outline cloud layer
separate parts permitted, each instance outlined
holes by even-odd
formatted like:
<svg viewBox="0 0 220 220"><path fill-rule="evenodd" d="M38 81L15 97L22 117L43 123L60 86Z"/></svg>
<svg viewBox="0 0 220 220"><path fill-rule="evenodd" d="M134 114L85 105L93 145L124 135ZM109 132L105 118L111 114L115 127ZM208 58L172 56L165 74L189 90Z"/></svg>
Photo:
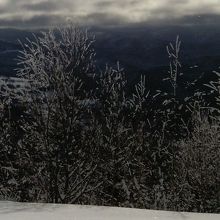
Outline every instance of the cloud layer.
<svg viewBox="0 0 220 220"><path fill-rule="evenodd" d="M209 19L216 16L220 16L220 4L219 0L82 0L5 0L0 0L0 27L6 26L25 27L36 27L47 26L61 23L70 18L71 19L79 23L83 23L89 25L93 24L98 25L109 25L132 24L151 22L161 23L166 22L186 21L189 23L196 17L203 17L203 19L209 22L214 22L216 19ZM208 16L208 20L204 18ZM186 18L191 18L190 21Z"/></svg>

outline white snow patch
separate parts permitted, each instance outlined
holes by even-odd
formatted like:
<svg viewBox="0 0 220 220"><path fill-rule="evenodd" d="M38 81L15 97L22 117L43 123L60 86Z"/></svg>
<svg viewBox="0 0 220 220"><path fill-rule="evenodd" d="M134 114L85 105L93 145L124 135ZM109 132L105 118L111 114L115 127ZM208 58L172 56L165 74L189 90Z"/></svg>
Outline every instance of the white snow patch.
<svg viewBox="0 0 220 220"><path fill-rule="evenodd" d="M41 204L25 203L7 202L3 201L5 202L0 202L0 220L220 220L220 214L201 214L195 213L177 212L146 210L139 209L119 208L112 207L92 206L69 205L51 204Z"/></svg>

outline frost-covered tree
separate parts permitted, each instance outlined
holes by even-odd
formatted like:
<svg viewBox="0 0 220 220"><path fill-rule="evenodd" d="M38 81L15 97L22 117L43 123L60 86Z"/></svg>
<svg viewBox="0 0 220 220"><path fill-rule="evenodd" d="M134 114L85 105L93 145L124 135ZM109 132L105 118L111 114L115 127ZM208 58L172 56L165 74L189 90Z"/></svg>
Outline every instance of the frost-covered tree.
<svg viewBox="0 0 220 220"><path fill-rule="evenodd" d="M199 115L198 107L202 104L195 97L179 97L181 75L179 69L181 65L179 60L180 46L179 38L167 47L170 63L169 80L173 92L149 91L147 77L141 76L140 80L129 90L125 71L119 64L114 68L108 66L102 71L98 71L95 65L93 44L94 38L81 28L69 24L61 28L56 28L34 37L34 41L27 40L18 58L19 63L18 75L26 85L21 90L14 90L4 82L0 84L0 179L0 197L7 198L11 196L20 201L39 201L50 202L124 206L130 207L177 210L218 211L219 175L219 120L211 121L206 120L202 117L197 121ZM210 87L219 85L213 82ZM218 88L213 87L218 94Z"/></svg>
<svg viewBox="0 0 220 220"><path fill-rule="evenodd" d="M84 81L94 74L94 53L92 45L95 40L88 35L87 32L71 24L61 28L52 30L43 33L33 41L28 40L27 44L23 44L23 49L18 57L19 63L18 76L26 80L29 85L27 89L15 97L18 103L25 108L23 116L19 122L21 126L23 134L19 143L20 150L23 157L23 163L30 168L20 171L24 187L22 189L28 200L33 200L53 202L67 202L72 203L78 201L84 192L93 186L93 184L89 185L90 179L96 168L95 164L90 156L90 149L84 148L83 139L83 130L85 127L85 120L82 116L88 112L88 105L85 101L88 97L84 87Z"/></svg>
<svg viewBox="0 0 220 220"><path fill-rule="evenodd" d="M220 193L219 189L220 179L220 157L219 124L219 119L214 118L210 121L207 114L201 113L205 110L199 107L194 115L194 131L186 138L178 142L179 150L176 163L176 173L174 181L176 181L176 208L180 210L190 210L192 209L201 212L218 212L220 203Z"/></svg>

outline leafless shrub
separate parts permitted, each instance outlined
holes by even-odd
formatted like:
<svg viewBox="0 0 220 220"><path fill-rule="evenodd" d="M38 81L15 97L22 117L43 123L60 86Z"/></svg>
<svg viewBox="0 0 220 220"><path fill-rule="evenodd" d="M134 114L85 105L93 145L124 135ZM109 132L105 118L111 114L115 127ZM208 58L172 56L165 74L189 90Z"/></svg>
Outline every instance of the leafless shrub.
<svg viewBox="0 0 220 220"><path fill-rule="evenodd" d="M0 112L1 131L0 142L0 158L8 163L1 167L0 177L4 179L0 185L0 196L15 195L19 201L37 201L102 205L109 205L172 210L197 211L217 211L219 204L218 193L219 195L219 123L218 119L210 123L198 109L193 109L191 121L194 127L191 131L188 124L182 116L186 113L182 102L178 100L178 82L180 74L180 66L179 55L181 43L178 36L175 45L170 44L167 49L170 60L170 80L173 92L171 96L158 92L149 91L146 78L142 76L139 82L134 87L132 95L127 90L127 83L124 71L118 63L116 68L107 67L100 74L95 68L93 44L94 40L83 30L71 24L63 28L52 30L45 33L24 45L19 57L19 63L18 76L24 78L28 84L27 88L18 93L13 92L5 85L0 95L7 101L2 104L9 114L4 118L4 111ZM11 113L11 105L22 108L22 113L14 120ZM88 81L97 87L92 89L87 85Z"/></svg>
<svg viewBox="0 0 220 220"><path fill-rule="evenodd" d="M179 56L181 44L181 42L179 38L179 36L177 36L175 44L171 43L167 46L167 50L170 60L170 68L169 72L170 76L169 75L169 80L173 88L173 96L176 97L177 93L178 82L180 73L179 69L181 66L181 64L179 60Z"/></svg>
<svg viewBox="0 0 220 220"><path fill-rule="evenodd" d="M218 118L210 122L207 117L203 117L198 113L195 117L195 127L193 133L191 133L190 137L177 143L181 147L179 148L178 167L178 173L176 176L179 182L179 190L178 195L182 204L182 209L199 211L200 212L217 212L219 205L219 190L220 178L219 174L220 170L220 164L219 160L220 156L219 122Z"/></svg>
<svg viewBox="0 0 220 220"><path fill-rule="evenodd" d="M25 91L22 96L17 97L19 106L25 106L24 116L18 120L23 134L20 141L17 144L17 150L19 175L16 183L21 186L21 200L33 200L53 202L68 202L72 203L79 199L82 194L87 190L88 184L96 167L91 158L89 159L89 152L84 149L80 139L82 134L83 121L82 116L87 111L87 107L82 101L87 98L86 92L82 89L83 83L79 76L86 77L93 72L93 57L94 55L92 47L93 39L88 37L87 32L70 24L70 25L61 29L52 30L47 33L42 33L43 37L36 37L34 42L29 41L28 44L24 44L19 59L19 64L18 75L28 81L30 85L30 89Z"/></svg>

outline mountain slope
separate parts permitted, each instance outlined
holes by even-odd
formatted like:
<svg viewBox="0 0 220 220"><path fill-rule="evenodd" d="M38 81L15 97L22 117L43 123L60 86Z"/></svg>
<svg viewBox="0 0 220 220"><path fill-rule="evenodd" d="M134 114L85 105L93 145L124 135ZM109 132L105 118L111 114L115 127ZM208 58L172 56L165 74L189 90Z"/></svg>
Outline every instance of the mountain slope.
<svg viewBox="0 0 220 220"><path fill-rule="evenodd" d="M98 66L103 67L108 63L110 65L115 65L118 60L121 64L121 66L137 75L130 78L134 78L141 73L160 67L168 66L169 62L166 50L166 46L171 42L175 41L176 36L179 35L182 41L181 58L182 63L189 66L194 65L198 65L198 63L205 63L208 56L209 67L211 68L212 60L216 61L216 57L220 57L220 29L215 26L201 26L158 26L136 27L108 28L93 28L89 31L96 36L95 47L97 62ZM31 31L8 29L0 29L0 75L7 75L14 76L16 72L14 70L16 66L17 49L21 49L18 44L18 39L24 42L26 38L34 39ZM36 30L33 32L38 35L39 31Z"/></svg>

